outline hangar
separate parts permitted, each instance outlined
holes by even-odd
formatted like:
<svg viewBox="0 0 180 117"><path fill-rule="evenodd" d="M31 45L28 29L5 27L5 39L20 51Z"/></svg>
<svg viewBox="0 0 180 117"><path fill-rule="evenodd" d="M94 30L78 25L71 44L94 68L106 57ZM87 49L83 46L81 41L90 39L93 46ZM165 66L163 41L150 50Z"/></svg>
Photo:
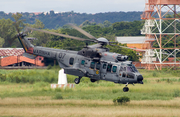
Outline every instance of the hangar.
<svg viewBox="0 0 180 117"><path fill-rule="evenodd" d="M154 39L146 39L146 37L144 36L123 36L121 37L117 37L116 36L115 41L122 44L127 44L127 47L131 48L144 49L148 49L151 45L152 42L156 40Z"/></svg>

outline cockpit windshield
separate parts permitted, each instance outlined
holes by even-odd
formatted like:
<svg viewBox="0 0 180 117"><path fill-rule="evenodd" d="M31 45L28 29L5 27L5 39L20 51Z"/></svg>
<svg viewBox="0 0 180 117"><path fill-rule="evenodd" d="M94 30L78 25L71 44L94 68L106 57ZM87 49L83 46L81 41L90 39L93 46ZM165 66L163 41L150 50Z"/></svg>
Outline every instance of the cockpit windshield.
<svg viewBox="0 0 180 117"><path fill-rule="evenodd" d="M134 65L132 64L127 64L127 72L138 72L138 71Z"/></svg>

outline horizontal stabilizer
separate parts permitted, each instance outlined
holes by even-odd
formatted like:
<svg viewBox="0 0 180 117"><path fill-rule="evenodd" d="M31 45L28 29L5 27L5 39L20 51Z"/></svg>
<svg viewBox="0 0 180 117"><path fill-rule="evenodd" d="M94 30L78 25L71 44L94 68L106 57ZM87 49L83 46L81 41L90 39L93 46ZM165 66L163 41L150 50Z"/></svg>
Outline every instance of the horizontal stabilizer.
<svg viewBox="0 0 180 117"><path fill-rule="evenodd" d="M23 57L24 56L31 59L35 59L36 57L36 55L31 54L27 53L23 53Z"/></svg>

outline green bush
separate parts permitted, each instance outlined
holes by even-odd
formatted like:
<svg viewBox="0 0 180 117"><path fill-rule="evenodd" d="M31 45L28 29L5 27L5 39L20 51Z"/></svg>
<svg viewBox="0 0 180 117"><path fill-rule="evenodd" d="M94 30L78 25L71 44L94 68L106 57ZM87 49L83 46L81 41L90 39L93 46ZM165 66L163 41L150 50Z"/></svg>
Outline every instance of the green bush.
<svg viewBox="0 0 180 117"><path fill-rule="evenodd" d="M6 81L6 75L0 74L0 81L2 82Z"/></svg>
<svg viewBox="0 0 180 117"><path fill-rule="evenodd" d="M28 82L27 78L23 76L21 78L21 82L26 83Z"/></svg>
<svg viewBox="0 0 180 117"><path fill-rule="evenodd" d="M113 99L113 103L115 104L117 99L115 99L117 98Z"/></svg>
<svg viewBox="0 0 180 117"><path fill-rule="evenodd" d="M152 76L155 77L157 77L158 76L156 72L153 72Z"/></svg>
<svg viewBox="0 0 180 117"><path fill-rule="evenodd" d="M155 81L158 83L160 83L160 80L158 79Z"/></svg>
<svg viewBox="0 0 180 117"><path fill-rule="evenodd" d="M58 94L57 92L54 98L55 99L63 99L62 95L60 95L62 94L58 92Z"/></svg>
<svg viewBox="0 0 180 117"><path fill-rule="evenodd" d="M32 76L29 80L29 83L32 84L36 81L35 80Z"/></svg>
<svg viewBox="0 0 180 117"><path fill-rule="evenodd" d="M166 81L167 83L171 83L172 81L168 78Z"/></svg>
<svg viewBox="0 0 180 117"><path fill-rule="evenodd" d="M177 90L174 90L173 97L180 97L180 90L179 89L175 89Z"/></svg>
<svg viewBox="0 0 180 117"><path fill-rule="evenodd" d="M52 66L50 65L48 65L47 70L53 69L52 68Z"/></svg>
<svg viewBox="0 0 180 117"><path fill-rule="evenodd" d="M113 103L116 104L122 104L120 105L125 104L127 104L125 103L130 102L130 98L126 96L122 96L124 97L120 97L113 99Z"/></svg>
<svg viewBox="0 0 180 117"><path fill-rule="evenodd" d="M16 83L20 83L21 81L21 80L17 75L15 78Z"/></svg>

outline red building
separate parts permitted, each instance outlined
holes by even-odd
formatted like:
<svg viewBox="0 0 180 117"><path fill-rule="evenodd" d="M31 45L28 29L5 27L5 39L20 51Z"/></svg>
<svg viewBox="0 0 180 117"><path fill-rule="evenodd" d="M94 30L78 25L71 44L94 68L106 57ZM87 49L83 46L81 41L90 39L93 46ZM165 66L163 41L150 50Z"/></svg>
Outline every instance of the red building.
<svg viewBox="0 0 180 117"><path fill-rule="evenodd" d="M45 66L44 62L42 61L44 61L44 57L38 56L34 59L32 59L22 56L22 55L24 52L23 48L0 48L0 66L4 67L5 66Z"/></svg>

